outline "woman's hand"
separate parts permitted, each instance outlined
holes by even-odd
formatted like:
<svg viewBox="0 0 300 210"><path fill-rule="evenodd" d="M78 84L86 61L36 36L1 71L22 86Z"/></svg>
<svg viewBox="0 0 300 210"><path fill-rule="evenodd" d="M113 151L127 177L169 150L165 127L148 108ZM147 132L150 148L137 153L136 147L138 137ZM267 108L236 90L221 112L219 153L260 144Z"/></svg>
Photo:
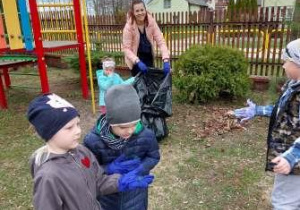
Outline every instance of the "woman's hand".
<svg viewBox="0 0 300 210"><path fill-rule="evenodd" d="M148 68L143 62L139 60L137 63L137 65L139 69L142 73L147 73L148 69Z"/></svg>
<svg viewBox="0 0 300 210"><path fill-rule="evenodd" d="M163 63L163 69L164 75L166 75L170 73L170 63L171 62L167 61Z"/></svg>

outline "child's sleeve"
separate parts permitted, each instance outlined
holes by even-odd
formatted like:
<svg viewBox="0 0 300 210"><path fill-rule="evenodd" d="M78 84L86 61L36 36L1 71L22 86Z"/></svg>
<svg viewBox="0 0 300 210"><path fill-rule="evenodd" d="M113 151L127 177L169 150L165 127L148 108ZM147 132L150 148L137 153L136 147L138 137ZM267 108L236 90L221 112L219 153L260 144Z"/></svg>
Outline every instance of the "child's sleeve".
<svg viewBox="0 0 300 210"><path fill-rule="evenodd" d="M33 199L34 209L37 210L53 210L53 209L57 210L61 210L63 209L61 204L63 203L59 195L60 195L59 188L53 179L54 178L42 176L38 176L38 177L34 179L34 188Z"/></svg>
<svg viewBox="0 0 300 210"><path fill-rule="evenodd" d="M254 115L259 116L263 116L270 117L272 113L274 106L272 105L268 105L264 106L256 106L256 114Z"/></svg>
<svg viewBox="0 0 300 210"><path fill-rule="evenodd" d="M123 80L119 74L115 73L114 74L115 78L114 81L114 85L116 85L123 84Z"/></svg>
<svg viewBox="0 0 300 210"><path fill-rule="evenodd" d="M123 84L133 84L133 83L135 79L135 77L132 77L128 78L128 79L123 81Z"/></svg>
<svg viewBox="0 0 300 210"><path fill-rule="evenodd" d="M133 83L135 78L133 77L128 78L127 80L123 80L123 79L119 74L115 73L116 75L116 79L115 84L132 84Z"/></svg>
<svg viewBox="0 0 300 210"><path fill-rule="evenodd" d="M152 131L151 134L151 138L149 139L150 145L149 144L149 149L146 156L142 161L141 163L143 167L143 169L141 172L142 176L143 175L149 174L150 170L154 168L156 166L160 159L160 155L159 148L155 135Z"/></svg>
<svg viewBox="0 0 300 210"><path fill-rule="evenodd" d="M121 175L119 174L106 175L103 168L99 165L96 159L92 153L91 155L91 162L92 162L96 178L96 182L98 193L98 194L103 195L105 195L115 193L119 191L118 188L118 182Z"/></svg>
<svg viewBox="0 0 300 210"><path fill-rule="evenodd" d="M109 88L114 84L113 77L106 76L100 73L100 71L97 71L96 76L97 74L97 79L98 85L101 90L105 90L105 91Z"/></svg>
<svg viewBox="0 0 300 210"><path fill-rule="evenodd" d="M292 169L300 160L300 137L298 138L297 138L293 145L286 151L282 154L282 158L283 156L289 163Z"/></svg>

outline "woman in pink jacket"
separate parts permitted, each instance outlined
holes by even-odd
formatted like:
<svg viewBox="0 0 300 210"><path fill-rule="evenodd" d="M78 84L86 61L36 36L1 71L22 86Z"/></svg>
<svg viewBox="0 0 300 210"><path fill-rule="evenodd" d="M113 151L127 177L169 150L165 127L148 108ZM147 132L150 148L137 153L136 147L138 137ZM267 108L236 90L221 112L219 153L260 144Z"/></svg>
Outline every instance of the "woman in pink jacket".
<svg viewBox="0 0 300 210"><path fill-rule="evenodd" d="M146 10L144 2L140 0L132 0L131 8L128 14L127 22L123 30L123 49L125 56L125 61L134 76L140 71L144 73L148 72L148 67L154 67L154 41L156 42L161 51L162 58L163 62L163 70L165 75L169 73L170 69L169 52L162 34L155 20Z"/></svg>

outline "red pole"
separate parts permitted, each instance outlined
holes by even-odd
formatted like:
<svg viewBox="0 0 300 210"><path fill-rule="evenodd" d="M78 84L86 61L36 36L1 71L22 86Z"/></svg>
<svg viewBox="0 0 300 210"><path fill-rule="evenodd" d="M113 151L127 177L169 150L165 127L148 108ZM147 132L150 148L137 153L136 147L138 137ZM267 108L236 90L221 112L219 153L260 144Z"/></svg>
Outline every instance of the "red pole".
<svg viewBox="0 0 300 210"><path fill-rule="evenodd" d="M7 103L5 94L2 80L2 76L0 72L0 109L7 109L8 107L7 108Z"/></svg>
<svg viewBox="0 0 300 210"><path fill-rule="evenodd" d="M3 68L3 72L5 83L6 88L9 88L11 84L10 77L8 72L8 68Z"/></svg>
<svg viewBox="0 0 300 210"><path fill-rule="evenodd" d="M34 50L37 56L40 79L42 91L44 93L48 93L49 91L49 87L47 73L47 69L45 61L43 44L42 42L42 38L40 22L38 14L38 12L36 0L29 0L29 4L31 13L32 27L34 35L35 46L35 50Z"/></svg>
<svg viewBox="0 0 300 210"><path fill-rule="evenodd" d="M82 27L82 21L80 5L80 1L78 0L73 0L74 9L74 13L76 28L77 40L79 45L78 49L79 53L79 57L80 69L81 78L82 94L84 99L87 99L88 97L88 85L87 81L86 64L84 48L83 32Z"/></svg>

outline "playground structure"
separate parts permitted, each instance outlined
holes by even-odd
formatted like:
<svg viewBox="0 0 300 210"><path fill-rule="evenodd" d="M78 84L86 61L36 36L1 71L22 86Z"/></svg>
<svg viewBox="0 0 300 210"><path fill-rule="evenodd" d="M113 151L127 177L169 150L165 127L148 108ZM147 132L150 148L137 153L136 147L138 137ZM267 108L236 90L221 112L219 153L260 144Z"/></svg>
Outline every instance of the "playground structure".
<svg viewBox="0 0 300 210"><path fill-rule="evenodd" d="M53 3L47 3L42 1L32 0L0 0L3 15L0 16L0 100L0 109L8 108L5 92L4 83L6 88L9 88L11 84L10 80L9 71L11 67L17 67L37 62L38 67L42 94L50 92L47 74L47 68L45 60L45 53L58 51L68 49L78 49L79 57L82 95L86 100L88 97L88 88L86 68L84 35L83 31L82 10L81 6L85 7L85 3L78 0L60 1L62 0L50 1ZM39 12L46 8L47 12L53 10L53 8L58 8L62 10L66 9L71 12L74 20L69 26L70 29L64 31L70 33L71 31L76 34L76 40L69 41L59 40L54 40L48 41L43 39L39 15ZM48 31L48 33L58 33L54 30L52 31ZM88 44L88 39L86 35L86 41ZM4 54L8 52L8 56Z"/></svg>

